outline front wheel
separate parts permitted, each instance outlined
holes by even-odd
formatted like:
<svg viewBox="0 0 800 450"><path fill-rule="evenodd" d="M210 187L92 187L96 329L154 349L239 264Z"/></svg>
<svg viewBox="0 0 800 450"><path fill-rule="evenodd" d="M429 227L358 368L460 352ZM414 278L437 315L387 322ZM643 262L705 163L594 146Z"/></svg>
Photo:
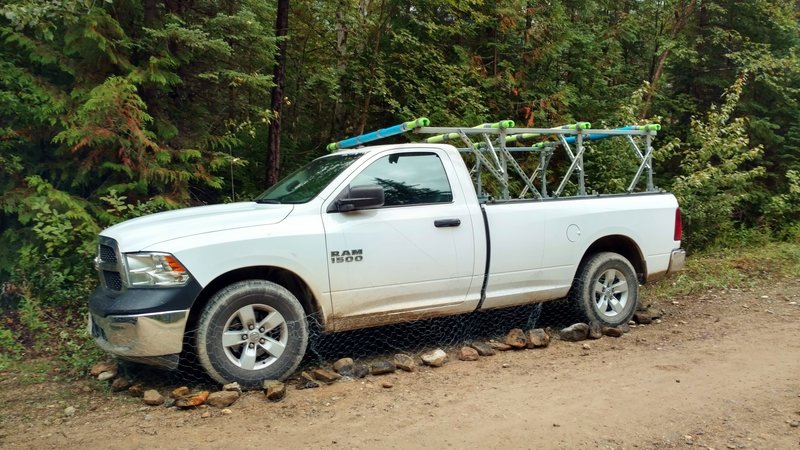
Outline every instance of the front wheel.
<svg viewBox="0 0 800 450"><path fill-rule="evenodd" d="M221 383L238 382L243 388L259 388L262 380L286 378L297 368L305 352L308 340L308 326L304 311L298 300L288 290L277 284L263 280L248 280L235 283L224 288L215 294L206 306L199 320L197 333L198 359L204 370L216 381Z"/></svg>
<svg viewBox="0 0 800 450"><path fill-rule="evenodd" d="M570 292L570 302L578 307L589 322L595 321L608 326L617 326L628 322L634 314L638 298L638 282L634 268L626 258L619 254L611 252L603 252L592 256L582 267Z"/></svg>

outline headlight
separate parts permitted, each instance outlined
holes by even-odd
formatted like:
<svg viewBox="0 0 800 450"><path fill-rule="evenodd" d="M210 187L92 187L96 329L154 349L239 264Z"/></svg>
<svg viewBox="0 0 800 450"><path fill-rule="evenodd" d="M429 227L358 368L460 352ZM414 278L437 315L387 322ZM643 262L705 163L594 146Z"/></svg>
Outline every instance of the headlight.
<svg viewBox="0 0 800 450"><path fill-rule="evenodd" d="M127 270L128 275L129 287L158 287L183 286L187 284L190 279L190 275L184 266L172 255L165 253L136 253L134 254L126 254Z"/></svg>

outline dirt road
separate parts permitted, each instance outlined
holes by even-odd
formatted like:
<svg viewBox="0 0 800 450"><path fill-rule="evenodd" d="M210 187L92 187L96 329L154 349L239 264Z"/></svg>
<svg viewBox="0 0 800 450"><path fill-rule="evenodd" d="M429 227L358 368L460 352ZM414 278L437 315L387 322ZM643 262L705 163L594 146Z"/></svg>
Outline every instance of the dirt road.
<svg viewBox="0 0 800 450"><path fill-rule="evenodd" d="M573 343L556 341L547 349L506 352L474 362L453 361L440 368L342 382L316 389L290 392L284 402L268 403L260 392L246 393L226 414L215 408L184 411L147 407L126 395L86 390L84 381L68 387L62 384L25 384L14 378L0 380L0 448L277 448L566 448L757 448L800 449L800 280L788 279L755 289L709 292L687 298L663 300L653 305L665 312L662 323L636 327L623 337ZM75 415L65 418L64 407L76 407ZM394 386L384 389L385 380ZM211 417L200 416L210 410Z"/></svg>

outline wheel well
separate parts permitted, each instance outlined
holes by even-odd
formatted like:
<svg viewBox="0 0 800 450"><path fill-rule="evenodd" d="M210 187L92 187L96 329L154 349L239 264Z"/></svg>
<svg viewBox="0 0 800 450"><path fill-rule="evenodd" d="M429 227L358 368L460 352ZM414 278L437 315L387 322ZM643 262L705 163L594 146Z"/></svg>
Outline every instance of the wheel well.
<svg viewBox="0 0 800 450"><path fill-rule="evenodd" d="M640 284L646 282L646 263L637 244L629 237L622 235L610 235L597 240L586 250L578 268L578 273L589 258L598 253L603 252L612 252L617 253L625 257L633 266Z"/></svg>
<svg viewBox="0 0 800 450"><path fill-rule="evenodd" d="M203 289L193 304L190 313L186 330L193 330L205 306L213 295L224 287L239 281L254 279L264 280L273 282L287 289L298 299L307 315L315 315L322 312L321 306L305 282L294 273L283 268L267 266L253 266L234 270L221 275L216 278Z"/></svg>

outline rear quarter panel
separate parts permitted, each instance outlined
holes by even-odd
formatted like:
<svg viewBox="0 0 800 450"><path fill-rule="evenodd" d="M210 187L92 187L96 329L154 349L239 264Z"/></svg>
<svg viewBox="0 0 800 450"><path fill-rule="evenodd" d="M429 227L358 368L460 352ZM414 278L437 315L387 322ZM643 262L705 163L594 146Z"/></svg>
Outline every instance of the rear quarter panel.
<svg viewBox="0 0 800 450"><path fill-rule="evenodd" d="M505 203L500 209L487 204L491 243L491 261L485 308L501 307L565 297L581 261L591 245L603 237L615 235L628 237L638 246L648 273L658 273L667 270L671 250L680 246L680 242L673 240L675 210L678 205L673 195L665 193L655 193L600 197L591 197L514 202Z"/></svg>

